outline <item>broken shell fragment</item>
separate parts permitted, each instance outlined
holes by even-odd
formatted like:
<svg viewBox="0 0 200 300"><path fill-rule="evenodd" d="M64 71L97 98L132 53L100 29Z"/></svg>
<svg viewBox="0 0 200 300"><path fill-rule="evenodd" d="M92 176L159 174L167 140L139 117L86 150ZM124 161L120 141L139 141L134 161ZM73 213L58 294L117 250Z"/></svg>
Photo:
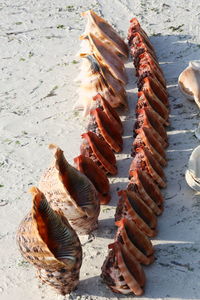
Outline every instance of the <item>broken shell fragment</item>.
<svg viewBox="0 0 200 300"><path fill-rule="evenodd" d="M178 79L178 84L181 91L188 99L193 100L194 100L199 108L200 108L200 61L194 60L196 61L191 61L189 62L189 66L181 73Z"/></svg>
<svg viewBox="0 0 200 300"><path fill-rule="evenodd" d="M97 228L98 221L98 217L100 210L100 205L96 190L94 186L88 178L82 173L69 164L65 158L63 152L60 148L55 145L50 145L49 147L54 150L54 154L55 160L52 165L43 175L40 181L39 186L44 193L52 208L56 210L61 209L64 214L67 218L71 226L80 234L88 234Z"/></svg>
<svg viewBox="0 0 200 300"><path fill-rule="evenodd" d="M51 208L44 195L40 190L35 187L32 187L31 192L33 195L33 206L31 211L20 224L17 234L17 240L22 256L37 268L39 278L44 282L54 287L62 295L68 294L75 289L79 281L79 274L82 261L82 248L78 237L76 233L72 228L63 214L59 211L55 211Z"/></svg>
<svg viewBox="0 0 200 300"><path fill-rule="evenodd" d="M193 150L193 151L189 159L188 165L188 169L186 170L185 177L187 184L194 190L198 192L200 192L200 145Z"/></svg>

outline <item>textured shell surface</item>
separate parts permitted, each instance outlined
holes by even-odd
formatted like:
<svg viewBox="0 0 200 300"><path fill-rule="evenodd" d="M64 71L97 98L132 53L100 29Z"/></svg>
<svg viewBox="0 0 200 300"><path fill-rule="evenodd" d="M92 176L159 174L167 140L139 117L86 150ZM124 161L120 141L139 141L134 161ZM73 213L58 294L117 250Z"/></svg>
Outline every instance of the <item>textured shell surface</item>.
<svg viewBox="0 0 200 300"><path fill-rule="evenodd" d="M178 81L179 87L181 91L188 99L193 100L195 101L199 108L200 108L200 61L194 60L196 61L191 61L190 60L189 65L179 76Z"/></svg>
<svg viewBox="0 0 200 300"><path fill-rule="evenodd" d="M31 191L33 195L33 206L31 212L24 218L19 227L17 234L17 242L19 246L21 254L32 264L38 269L38 274L40 279L54 287L59 293L64 294L70 293L71 291L75 289L79 281L79 273L82 262L82 250L79 238L66 219L60 211L57 212L52 209L48 203L43 193L37 188L33 187Z"/></svg>
<svg viewBox="0 0 200 300"><path fill-rule="evenodd" d="M80 234L87 234L97 228L98 218L100 210L100 204L98 199L96 190L94 186L91 182L85 175L69 164L65 158L62 150L58 147L54 145L49 146L55 150L55 160L53 164L43 175L41 179L39 184L40 188L44 193L51 205L55 210L61 209L73 228Z"/></svg>
<svg viewBox="0 0 200 300"><path fill-rule="evenodd" d="M113 28L113 27L101 17L91 10L82 13L82 16L87 18L87 23L85 29L84 34L92 33L95 35L105 43L109 46L108 47L118 55L121 56L126 59L128 56L128 49L126 44L125 43Z"/></svg>
<svg viewBox="0 0 200 300"><path fill-rule="evenodd" d="M193 150L193 151L189 159L188 164L188 169L186 170L185 177L187 184L193 189L199 192L200 192L200 145Z"/></svg>

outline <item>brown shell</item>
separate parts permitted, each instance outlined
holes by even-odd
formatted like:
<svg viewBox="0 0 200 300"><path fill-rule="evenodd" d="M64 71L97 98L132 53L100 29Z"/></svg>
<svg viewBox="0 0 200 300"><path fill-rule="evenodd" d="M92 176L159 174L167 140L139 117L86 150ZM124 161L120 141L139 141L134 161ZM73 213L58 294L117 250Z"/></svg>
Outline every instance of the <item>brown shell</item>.
<svg viewBox="0 0 200 300"><path fill-rule="evenodd" d="M157 58L155 52L151 49L149 48L145 42L140 42L140 43L134 46L135 45L131 45L130 48L130 52L131 56L135 59L141 54L145 52L146 52L150 53L153 58L157 61Z"/></svg>
<svg viewBox="0 0 200 300"><path fill-rule="evenodd" d="M138 111L146 107L148 108L152 108L156 114L156 115L154 114L161 124L166 125L166 126L169 125L168 121L169 114L168 110L164 104L158 99L151 89L151 91L147 90L149 91L142 91L138 92L138 100L136 106L136 114L138 114Z"/></svg>
<svg viewBox="0 0 200 300"><path fill-rule="evenodd" d="M153 68L154 68L158 69L163 76L164 76L163 72L158 62L149 52L146 51L142 53L141 54L134 58L134 64L136 69L140 68L139 67L139 65L148 63L149 64L153 66Z"/></svg>
<svg viewBox="0 0 200 300"><path fill-rule="evenodd" d="M167 147L168 145L167 140L167 136L166 131L162 124L161 123L157 118L157 116L154 112L154 111L146 107L145 108L138 111L137 112L137 119L134 126L135 130L145 127L150 128L154 136L163 146L163 147Z"/></svg>
<svg viewBox="0 0 200 300"><path fill-rule="evenodd" d="M107 45L108 45L110 49L112 49L117 55L126 59L128 58L128 48L124 41L123 41L119 35L109 23L105 21L102 17L98 16L94 11L90 10L87 11L82 13L81 15L87 18L88 24L87 22L86 29L86 33L92 33L96 36Z"/></svg>
<svg viewBox="0 0 200 300"><path fill-rule="evenodd" d="M134 46L136 49L138 44L143 43L149 48L154 55L154 57L156 57L155 50L146 34L145 35L143 31L135 31L137 32L133 32L129 40L129 44L130 46Z"/></svg>
<svg viewBox="0 0 200 300"><path fill-rule="evenodd" d="M111 198L110 193L110 187L108 179L104 171L97 166L92 159L83 155L79 155L78 157L74 158L74 161L77 169L81 172L85 174L90 180L92 182L98 193L98 197L100 202L100 204L108 204Z"/></svg>
<svg viewBox="0 0 200 300"><path fill-rule="evenodd" d="M160 84L161 84L164 89L166 89L166 82L163 75L157 67L152 64L148 63L139 63L138 66L136 74L137 78L138 76L140 81L142 79L149 76L150 76L157 79Z"/></svg>
<svg viewBox="0 0 200 300"><path fill-rule="evenodd" d="M43 193L37 188L33 187L31 191L33 195L33 206L31 211L20 224L17 234L17 240L21 253L24 257L27 260L37 268L39 277L42 281L52 286L60 293L64 295L69 293L75 289L79 281L79 273L82 262L82 248L79 239L77 235L61 212L57 212L52 209L48 203Z"/></svg>
<svg viewBox="0 0 200 300"><path fill-rule="evenodd" d="M99 63L108 68L111 74L117 79L125 85L127 83L128 79L127 74L126 74L124 65L121 59L113 52L99 39L94 35L90 33L85 36L80 37L83 39L88 39L90 43L92 54L95 56Z"/></svg>
<svg viewBox="0 0 200 300"><path fill-rule="evenodd" d="M142 200L151 208L154 213L154 214L159 215L162 213L163 209L163 204L164 200L159 188L158 188L157 184L155 184L153 180L148 174L148 173L139 169L135 169L137 170L132 171L132 176L129 183L127 187L127 189L135 192L139 194Z"/></svg>
<svg viewBox="0 0 200 300"><path fill-rule="evenodd" d="M164 103L167 108L169 106L168 97L166 90L163 87L155 77L147 76L149 77L145 77L139 84L138 89L143 91L147 91L147 93L149 89L153 90L154 94Z"/></svg>
<svg viewBox="0 0 200 300"><path fill-rule="evenodd" d="M142 28L138 20L136 19L138 18L132 18L130 21L131 24L130 25L128 31L128 36L127 38L129 42L129 44L131 44L131 40L133 35L133 33L138 32L139 32L143 35L144 39L149 41L148 35L146 33Z"/></svg>
<svg viewBox="0 0 200 300"><path fill-rule="evenodd" d="M135 130L137 135L135 139L134 139L132 151L134 153L136 149L142 147L146 147L152 154L155 158L162 166L166 166L167 165L165 151L164 153L163 146L156 138L153 134L151 130L147 127L143 127L136 130Z"/></svg>
<svg viewBox="0 0 200 300"><path fill-rule="evenodd" d="M122 123L119 116L115 110L113 109L109 103L102 95L98 94L94 97L93 96L93 100L96 101L96 106L101 108L106 114L107 116L110 120L115 128L117 128L121 135L123 132L123 128Z"/></svg>
<svg viewBox="0 0 200 300"><path fill-rule="evenodd" d="M62 150L58 147L54 145L50 145L50 148L54 149L55 153L55 160L51 167L44 173L40 181L39 186L44 193L47 199L50 203L54 210L61 209L73 228L80 234L87 234L97 228L98 221L98 217L100 210L100 205L99 201L97 197L97 193L95 188L89 179L83 174L73 167L67 162L65 158Z"/></svg>
<svg viewBox="0 0 200 300"><path fill-rule="evenodd" d="M107 143L103 140L102 140L94 133L90 131L89 132L82 134L82 139L83 137L84 141L81 146L81 154L85 155L86 157L90 157L98 166L104 170L106 174L116 175L117 173L116 159L114 154Z"/></svg>
<svg viewBox="0 0 200 300"><path fill-rule="evenodd" d="M141 266L135 258L130 254L129 250L125 247L122 248L121 244L116 241L108 246L110 250L106 259L103 264L102 268L102 272L101 276L103 280L113 292L122 294L126 295L132 293L138 296L143 295L143 287L145 283L145 275L143 270Z"/></svg>
<svg viewBox="0 0 200 300"><path fill-rule="evenodd" d="M121 152L123 146L123 142L121 134L119 130L114 125L111 120L107 117L106 113L99 108L96 109L91 111L90 114L92 117L90 121L88 129L94 131L96 134L104 139L113 151L117 152Z"/></svg>
<svg viewBox="0 0 200 300"><path fill-rule="evenodd" d="M157 233L156 229L157 223L157 219L150 208L143 202L139 196L139 195L132 191L128 190L123 190L117 193L120 197L116 211L115 218L116 222L123 218L127 218L133 221L134 221L141 231L143 231L146 235L150 237L154 237Z"/></svg>
<svg viewBox="0 0 200 300"><path fill-rule="evenodd" d="M131 178L133 174L133 170L134 171L139 169L147 172L154 180L158 185L158 186L162 188L166 187L166 185L164 173L160 165L155 159L151 153L148 149L144 147L145 148L137 148L135 154L135 155L131 163L129 171L129 177Z"/></svg>
<svg viewBox="0 0 200 300"><path fill-rule="evenodd" d="M134 222L126 218L124 218L119 221L115 223L118 227L118 230L115 239L120 243L121 243L122 248L125 247L129 250L130 254L131 255L135 257L141 264L149 265L150 264L154 261L154 257L153 255L154 251L153 246L151 242L147 236L140 230Z"/></svg>

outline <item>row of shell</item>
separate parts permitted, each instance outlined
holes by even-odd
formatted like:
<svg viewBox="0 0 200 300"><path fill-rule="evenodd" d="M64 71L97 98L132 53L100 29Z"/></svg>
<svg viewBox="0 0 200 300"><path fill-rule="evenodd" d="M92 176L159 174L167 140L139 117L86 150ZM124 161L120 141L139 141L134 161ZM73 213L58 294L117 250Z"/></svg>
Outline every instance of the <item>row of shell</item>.
<svg viewBox="0 0 200 300"><path fill-rule="evenodd" d="M136 18L132 18L128 33L128 38L131 56L132 56L136 71L138 90L138 98L136 106L136 120L133 131L134 137L132 148L132 153L133 159L130 166L129 173L129 182L127 188L119 192L119 201L116 210L115 217L116 225L118 228L113 242L109 247L109 253L102 267L102 277L105 283L115 292L125 294L133 293L138 296L143 294L146 279L142 265L150 265L154 260L154 249L152 243L149 238L157 236L157 217L162 213L164 200L160 188L164 188L166 184L163 168L167 164L165 150L168 144L166 129L169 113L168 97L165 80L157 59L154 49L146 33L141 27Z"/></svg>
<svg viewBox="0 0 200 300"><path fill-rule="evenodd" d="M37 268L38 277L44 282L52 286L61 294L67 294L75 289L79 281L79 274L82 261L82 249L78 235L90 233L97 228L100 209L100 204L107 204L110 200L110 189L107 175L115 175L117 171L116 160L114 153L122 151L122 134L123 130L121 121L114 107L127 107L126 96L124 86L127 80L123 61L128 57L128 47L111 26L102 18L90 10L82 14L88 21L82 38L82 46L79 54L82 59L81 71L79 75L80 86L78 106L84 109L84 116L89 115L89 124L86 132L82 134L83 141L80 148L80 155L74 159L75 167L69 164L60 148L53 144L48 147L54 151L54 159L52 163L42 176L37 187L30 189L33 196L32 209L20 224L17 234L17 240L22 256Z"/></svg>

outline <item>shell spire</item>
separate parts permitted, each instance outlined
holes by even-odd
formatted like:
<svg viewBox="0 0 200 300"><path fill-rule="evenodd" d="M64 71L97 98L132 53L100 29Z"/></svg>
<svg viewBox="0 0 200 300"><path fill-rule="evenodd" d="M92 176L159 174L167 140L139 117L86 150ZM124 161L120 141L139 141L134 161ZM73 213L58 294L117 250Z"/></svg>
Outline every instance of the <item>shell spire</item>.
<svg viewBox="0 0 200 300"><path fill-rule="evenodd" d="M75 289L79 281L79 274L82 261L82 250L79 238L66 219L60 211L57 212L52 209L48 203L43 193L38 188L34 187L30 190L33 196L33 206L31 211L20 224L17 234L17 242L19 246L21 255L38 269L38 277L44 282L52 286L60 293L64 295L69 293Z"/></svg>
<svg viewBox="0 0 200 300"><path fill-rule="evenodd" d="M61 209L73 228L80 234L87 234L96 229L98 221L98 217L100 209L100 204L97 198L97 193L95 188L91 182L87 177L72 166L68 163L64 156L63 152L60 148L55 145L50 145L49 148L54 150L54 154L55 160L53 164L43 175L41 179L39 184L40 188L44 193L51 205L55 210Z"/></svg>

